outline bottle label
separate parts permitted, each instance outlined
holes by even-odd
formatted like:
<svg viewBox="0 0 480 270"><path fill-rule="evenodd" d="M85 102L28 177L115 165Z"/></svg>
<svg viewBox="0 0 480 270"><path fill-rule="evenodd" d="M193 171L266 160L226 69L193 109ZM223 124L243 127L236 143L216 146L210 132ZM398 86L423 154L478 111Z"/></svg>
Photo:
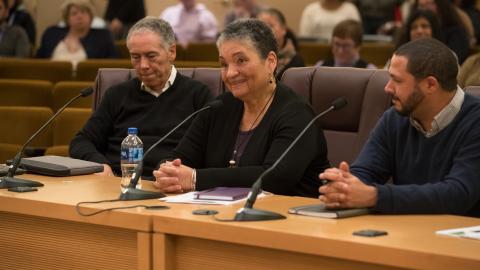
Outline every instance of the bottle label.
<svg viewBox="0 0 480 270"><path fill-rule="evenodd" d="M122 149L121 152L121 160L123 161L127 161L130 163L135 163L141 161L143 157L143 148L130 148L128 149Z"/></svg>

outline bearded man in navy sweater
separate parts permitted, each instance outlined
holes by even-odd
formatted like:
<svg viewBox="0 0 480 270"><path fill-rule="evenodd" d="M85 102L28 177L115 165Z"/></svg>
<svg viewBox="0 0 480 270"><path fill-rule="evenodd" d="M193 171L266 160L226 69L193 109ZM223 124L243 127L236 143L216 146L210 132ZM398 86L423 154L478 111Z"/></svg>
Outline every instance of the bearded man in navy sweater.
<svg viewBox="0 0 480 270"><path fill-rule="evenodd" d="M401 46L393 55L389 69L390 79L384 90L392 96L393 106L383 115L360 154L351 167L345 162L341 162L338 168L329 168L319 175L320 179L328 180L328 184L320 187L320 200L330 208L347 208L370 207L375 213L394 214L452 214L480 217L480 99L464 92L458 87L456 78L458 69L456 57L445 45L435 39L420 39Z"/></svg>

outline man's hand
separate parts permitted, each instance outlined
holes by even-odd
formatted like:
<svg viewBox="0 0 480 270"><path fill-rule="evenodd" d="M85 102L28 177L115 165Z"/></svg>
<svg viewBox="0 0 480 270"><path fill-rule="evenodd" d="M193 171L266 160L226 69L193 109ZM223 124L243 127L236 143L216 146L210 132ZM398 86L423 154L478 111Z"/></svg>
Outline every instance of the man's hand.
<svg viewBox="0 0 480 270"><path fill-rule="evenodd" d="M103 172L96 173L96 175L107 176L115 176L112 169L111 168L108 164L103 164L104 169Z"/></svg>
<svg viewBox="0 0 480 270"><path fill-rule="evenodd" d="M327 208L351 208L372 207L376 204L377 198L377 190L375 187L364 184L362 181L350 173L348 162L341 162L339 168L329 168L319 175L320 180L328 180L329 182L319 188L320 195L319 200L326 204Z"/></svg>

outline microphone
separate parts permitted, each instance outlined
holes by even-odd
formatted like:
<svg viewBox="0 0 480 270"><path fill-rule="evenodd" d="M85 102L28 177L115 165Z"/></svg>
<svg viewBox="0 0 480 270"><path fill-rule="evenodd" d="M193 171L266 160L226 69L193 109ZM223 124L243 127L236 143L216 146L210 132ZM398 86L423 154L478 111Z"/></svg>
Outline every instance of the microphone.
<svg viewBox="0 0 480 270"><path fill-rule="evenodd" d="M53 121L63 110L80 97L84 97L88 96L93 93L93 89L91 86L80 91L78 95L74 97L70 100L62 107L44 124L24 143L20 150L16 155L13 160L8 171L7 176L0 178L0 188L23 187L38 187L45 186L41 183L36 181L22 179L14 177L14 176L21 161L22 156L27 145Z"/></svg>
<svg viewBox="0 0 480 270"><path fill-rule="evenodd" d="M235 221L255 221L268 220L285 219L286 217L280 214L269 211L254 209L253 206L261 190L262 182L264 177L274 169L276 168L286 155L315 121L329 112L343 108L347 103L344 97L340 97L332 102L331 106L313 118L299 134L295 139L285 150L272 166L267 169L260 175L252 186L251 191L248 196L247 200L243 208L240 209L236 214L234 218Z"/></svg>
<svg viewBox="0 0 480 270"><path fill-rule="evenodd" d="M136 167L132 175L129 186L125 190L121 192L119 199L122 201L135 200L152 199L165 197L164 193L136 189L136 186L142 174L143 168L143 162L145 158L155 147L166 139L170 135L189 120L194 116L205 110L217 108L223 105L223 102L220 100L214 100L207 103L205 106L198 110L193 112L166 134L151 146L148 149L143 156L142 160L140 162Z"/></svg>

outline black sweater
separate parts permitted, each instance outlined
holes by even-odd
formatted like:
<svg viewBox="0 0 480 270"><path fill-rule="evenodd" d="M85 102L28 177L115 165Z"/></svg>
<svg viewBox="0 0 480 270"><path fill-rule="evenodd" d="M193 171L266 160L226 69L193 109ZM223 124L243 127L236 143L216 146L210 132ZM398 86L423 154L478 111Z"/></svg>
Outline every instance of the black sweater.
<svg viewBox="0 0 480 270"><path fill-rule="evenodd" d="M177 73L177 77L171 87L159 96L158 98L140 89L141 82L137 79L133 79L110 88L103 97L100 105L81 130L72 141L70 147L70 155L75 158L97 162L110 165L116 175L120 175L120 148L122 140L126 137L128 127L137 127L139 136L143 142L145 151L159 139L191 113L200 108L211 99L211 92L206 86L199 82ZM189 123L187 123L154 149L146 158L144 162L144 176L151 176L152 170L156 168L159 161L167 157L169 153L178 143L183 136L188 127Z"/></svg>
<svg viewBox="0 0 480 270"><path fill-rule="evenodd" d="M184 164L197 169L197 176L196 189L201 190L219 186L242 187L250 187L261 173L273 164L287 147L314 116L312 108L304 102L290 89L279 82L272 104L250 138L237 167L229 168L229 161L232 157L234 147L244 109L243 102L236 98L229 92L219 97L224 103L223 107L203 113L194 121L174 152L174 157L180 157ZM328 167L326 142L322 130L317 126L312 126L273 172L264 178L262 187L266 190L278 194L314 197L318 196L318 174Z"/></svg>

